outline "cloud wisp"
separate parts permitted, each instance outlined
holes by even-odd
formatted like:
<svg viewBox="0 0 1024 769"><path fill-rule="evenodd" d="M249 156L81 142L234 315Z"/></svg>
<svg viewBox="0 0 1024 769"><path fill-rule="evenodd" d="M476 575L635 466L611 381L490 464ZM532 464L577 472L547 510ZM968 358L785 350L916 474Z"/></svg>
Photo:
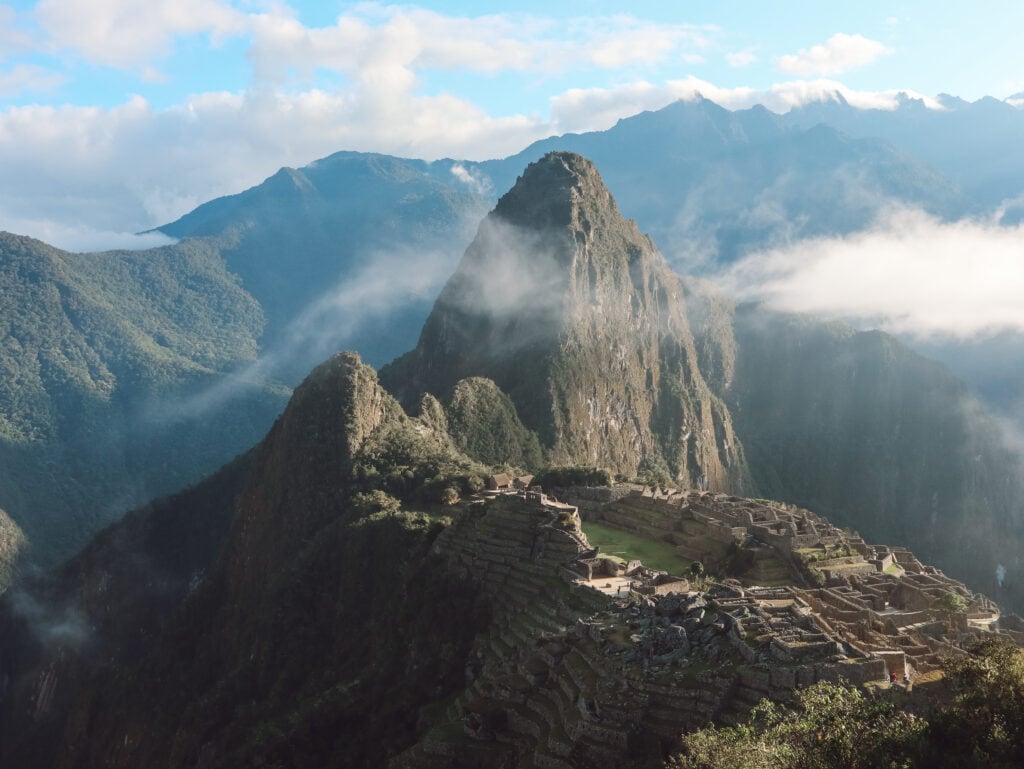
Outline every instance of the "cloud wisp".
<svg viewBox="0 0 1024 769"><path fill-rule="evenodd" d="M361 268L342 279L303 310L289 325L282 338L253 361L234 372L221 377L210 387L191 397L151 404L144 418L151 424L159 425L200 418L232 400L274 384L298 370L305 371L339 350L352 349L353 339L372 328L384 326L398 313L419 306L425 316L432 301L456 265L458 244L447 249L416 242L387 251L378 251L367 255Z"/></svg>
<svg viewBox="0 0 1024 769"><path fill-rule="evenodd" d="M827 76L838 75L874 62L891 51L882 43L857 34L836 33L825 42L807 49L801 49L798 53L781 56L776 61L777 68L785 74L800 76Z"/></svg>
<svg viewBox="0 0 1024 769"><path fill-rule="evenodd" d="M26 621L33 633L42 643L69 646L80 646L90 639L91 632L84 614L77 605L58 607L41 602L25 590L16 589L11 592L10 601L14 611Z"/></svg>
<svg viewBox="0 0 1024 769"><path fill-rule="evenodd" d="M109 66L150 71L154 61L167 54L177 37L204 34L216 39L245 32L249 25L249 16L218 0L151 0L143 5L131 0L41 0L35 8L35 16L47 37L47 45L55 50L71 50L89 62Z"/></svg>
<svg viewBox="0 0 1024 769"><path fill-rule="evenodd" d="M918 210L903 209L890 214L868 230L844 237L812 239L746 257L718 277L719 285L740 299L761 300L774 309L841 318L876 325L888 331L920 337L963 339L987 336L1003 331L1024 331L1024 265L1019 257L1024 250L1024 226L1006 227L994 221L968 219L946 223Z"/></svg>
<svg viewBox="0 0 1024 769"><path fill-rule="evenodd" d="M394 82L402 82L425 70L456 70L491 74L510 71L552 74L583 68L616 69L633 65L655 65L675 55L694 56L709 46L714 29L697 25L653 23L627 15L571 19L565 22L524 14L497 13L478 16L451 16L412 6L380 6L367 2L339 16L334 26L308 28L295 17L280 13L251 16L252 44L249 54L259 81L276 82L290 75L309 77L319 68L361 77L386 75Z"/></svg>

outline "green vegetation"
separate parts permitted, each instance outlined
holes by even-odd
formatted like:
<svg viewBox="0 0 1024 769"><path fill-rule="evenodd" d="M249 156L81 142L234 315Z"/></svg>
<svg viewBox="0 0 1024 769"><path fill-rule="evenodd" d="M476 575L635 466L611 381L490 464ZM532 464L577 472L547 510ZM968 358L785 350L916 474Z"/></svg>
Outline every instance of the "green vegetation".
<svg viewBox="0 0 1024 769"><path fill-rule="evenodd" d="M1004 640L991 638L978 643L967 657L949 659L944 666L945 677L954 693L953 703L933 714L928 735L932 766L951 769L955 767L1005 769L1024 766L1024 652Z"/></svg>
<svg viewBox="0 0 1024 769"><path fill-rule="evenodd" d="M966 601L959 593L948 592L934 600L932 604L933 609L941 614L949 616L958 614L964 611L967 605Z"/></svg>
<svg viewBox="0 0 1024 769"><path fill-rule="evenodd" d="M838 684L820 683L797 693L796 707L789 711L765 699L753 712L747 724L731 728L709 728L683 736L683 754L668 760L668 769L847 769L874 769L878 767L907 767L904 748L920 739L925 724L898 710L891 703L869 699L860 691Z"/></svg>
<svg viewBox="0 0 1024 769"><path fill-rule="evenodd" d="M712 727L683 736L683 751L669 760L667 769L832 769L836 767L859 769L1013 769L1024 765L1024 652L1003 640L992 638L978 643L966 657L947 659L942 673L953 697L921 719L900 711L897 700L871 696L843 684L820 683L797 693L795 707L787 710L765 699L753 712L748 724L723 728Z"/></svg>
<svg viewBox="0 0 1024 769"><path fill-rule="evenodd" d="M690 573L691 561L679 555L670 543L653 540L634 533L615 528L596 522L584 521L582 527L590 543L600 547L601 552L622 557L626 559L639 559L647 566L656 570L666 571L675 575L685 575Z"/></svg>
<svg viewBox="0 0 1024 769"><path fill-rule="evenodd" d="M219 418L196 418L195 402L227 373L255 357L264 322L260 306L228 271L215 244L195 240L149 251L76 254L61 251L33 239L0 233L0 468L0 502L32 543L31 557L48 566L79 549L93 533L129 508L197 480L249 446L264 432L288 396L285 388L257 386L243 392Z"/></svg>
<svg viewBox="0 0 1024 769"><path fill-rule="evenodd" d="M544 470L534 481L545 488L580 486L608 486L611 482L611 475L606 469L594 467L580 466L571 466L567 467L551 467Z"/></svg>
<svg viewBox="0 0 1024 769"><path fill-rule="evenodd" d="M524 427L510 398L491 380L479 377L472 377L458 382L455 386L446 412L448 429L457 448L469 456L490 466L514 466L532 470L541 466L542 450L536 434Z"/></svg>
<svg viewBox="0 0 1024 769"><path fill-rule="evenodd" d="M949 630L953 630L955 618L961 614L967 607L967 601L960 595L953 592L948 592L939 597L932 602L931 608L935 612L944 620Z"/></svg>
<svg viewBox="0 0 1024 769"><path fill-rule="evenodd" d="M357 487L368 492L409 502L437 505L450 505L463 496L471 495L484 487L488 468L465 457L450 445L446 437L426 434L412 421L394 421L376 431L362 446L354 462L353 473Z"/></svg>

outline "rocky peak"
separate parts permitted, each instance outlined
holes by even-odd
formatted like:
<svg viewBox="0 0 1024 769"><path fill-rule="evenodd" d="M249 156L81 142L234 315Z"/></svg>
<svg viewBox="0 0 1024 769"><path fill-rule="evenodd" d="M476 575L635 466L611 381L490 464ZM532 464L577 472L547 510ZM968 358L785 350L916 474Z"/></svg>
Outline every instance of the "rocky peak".
<svg viewBox="0 0 1024 769"><path fill-rule="evenodd" d="M622 215L592 162L578 155L559 151L531 164L483 222L454 275L449 279L423 329L418 347L381 372L382 381L411 408L426 391L444 399L460 379L485 376L511 397L522 423L538 433L551 461L597 465L629 475L648 471L697 486L706 481L717 488L742 488L745 469L725 406L712 395L702 376L686 315L683 286L650 240Z"/></svg>
<svg viewBox="0 0 1024 769"><path fill-rule="evenodd" d="M580 228L585 218L584 209L610 208L610 212L619 215L616 204L593 163L582 156L571 152L552 152L529 165L513 186L499 201L493 214L512 225L541 229L552 227Z"/></svg>
<svg viewBox="0 0 1024 769"><path fill-rule="evenodd" d="M258 562L273 568L283 568L309 534L334 517L344 516L353 460L366 439L389 421L409 419L395 400L378 383L376 373L353 352L337 354L314 370L296 390L286 409L257 450L254 471L242 490L238 516L234 520L229 551L229 572L237 590L250 595L260 593L261 574L253 571L250 564Z"/></svg>

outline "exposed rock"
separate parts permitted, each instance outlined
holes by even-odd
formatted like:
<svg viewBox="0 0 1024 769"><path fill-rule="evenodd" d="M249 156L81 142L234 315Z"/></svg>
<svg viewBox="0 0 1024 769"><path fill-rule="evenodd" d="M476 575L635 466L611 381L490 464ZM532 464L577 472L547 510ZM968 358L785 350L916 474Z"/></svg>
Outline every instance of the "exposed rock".
<svg viewBox="0 0 1024 769"><path fill-rule="evenodd" d="M0 509L0 594L6 589L14 578L19 561L28 543L22 531L12 519L8 516L4 510Z"/></svg>
<svg viewBox="0 0 1024 769"><path fill-rule="evenodd" d="M552 153L530 166L487 218L436 302L416 348L381 371L382 381L406 403L416 403L424 391L443 396L460 378L486 376L511 397L523 422L538 433L553 463L597 465L632 476L641 471L668 476L685 485L737 489L747 487L747 468L727 410L703 380L687 318L683 285L634 222L623 219L592 163L572 153Z"/></svg>

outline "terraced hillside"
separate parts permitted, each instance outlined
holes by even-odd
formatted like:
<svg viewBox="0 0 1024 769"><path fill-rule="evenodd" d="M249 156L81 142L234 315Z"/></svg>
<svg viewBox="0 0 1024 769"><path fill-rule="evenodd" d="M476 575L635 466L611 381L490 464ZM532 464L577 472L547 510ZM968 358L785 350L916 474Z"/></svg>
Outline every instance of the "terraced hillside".
<svg viewBox="0 0 1024 769"><path fill-rule="evenodd" d="M628 557L608 557L589 546L585 524L539 492L518 492L470 504L437 539L434 549L460 577L483 586L493 607L491 626L477 638L466 665L467 686L459 695L427 711L425 732L417 744L392 760L391 767L613 767L627 755L639 766L656 766L676 748L680 735L708 723L745 723L750 709L765 697L787 702L796 689L823 680L875 684L892 673L922 681L908 705L925 708L941 656L956 652L966 638L994 634L995 605L902 551L872 547L807 511L761 501L709 494L635 490L599 505L604 537L616 527L628 528L631 541L673 542L678 550L708 552L732 537L701 592L680 580L678 591L651 587L665 580ZM957 636L931 603L950 592L961 596L965 609L956 617ZM746 565L740 580L729 577L738 561ZM628 590L605 590L625 578ZM1002 633L1020 643L1024 636L1011 631ZM891 569L897 558L907 571Z"/></svg>

